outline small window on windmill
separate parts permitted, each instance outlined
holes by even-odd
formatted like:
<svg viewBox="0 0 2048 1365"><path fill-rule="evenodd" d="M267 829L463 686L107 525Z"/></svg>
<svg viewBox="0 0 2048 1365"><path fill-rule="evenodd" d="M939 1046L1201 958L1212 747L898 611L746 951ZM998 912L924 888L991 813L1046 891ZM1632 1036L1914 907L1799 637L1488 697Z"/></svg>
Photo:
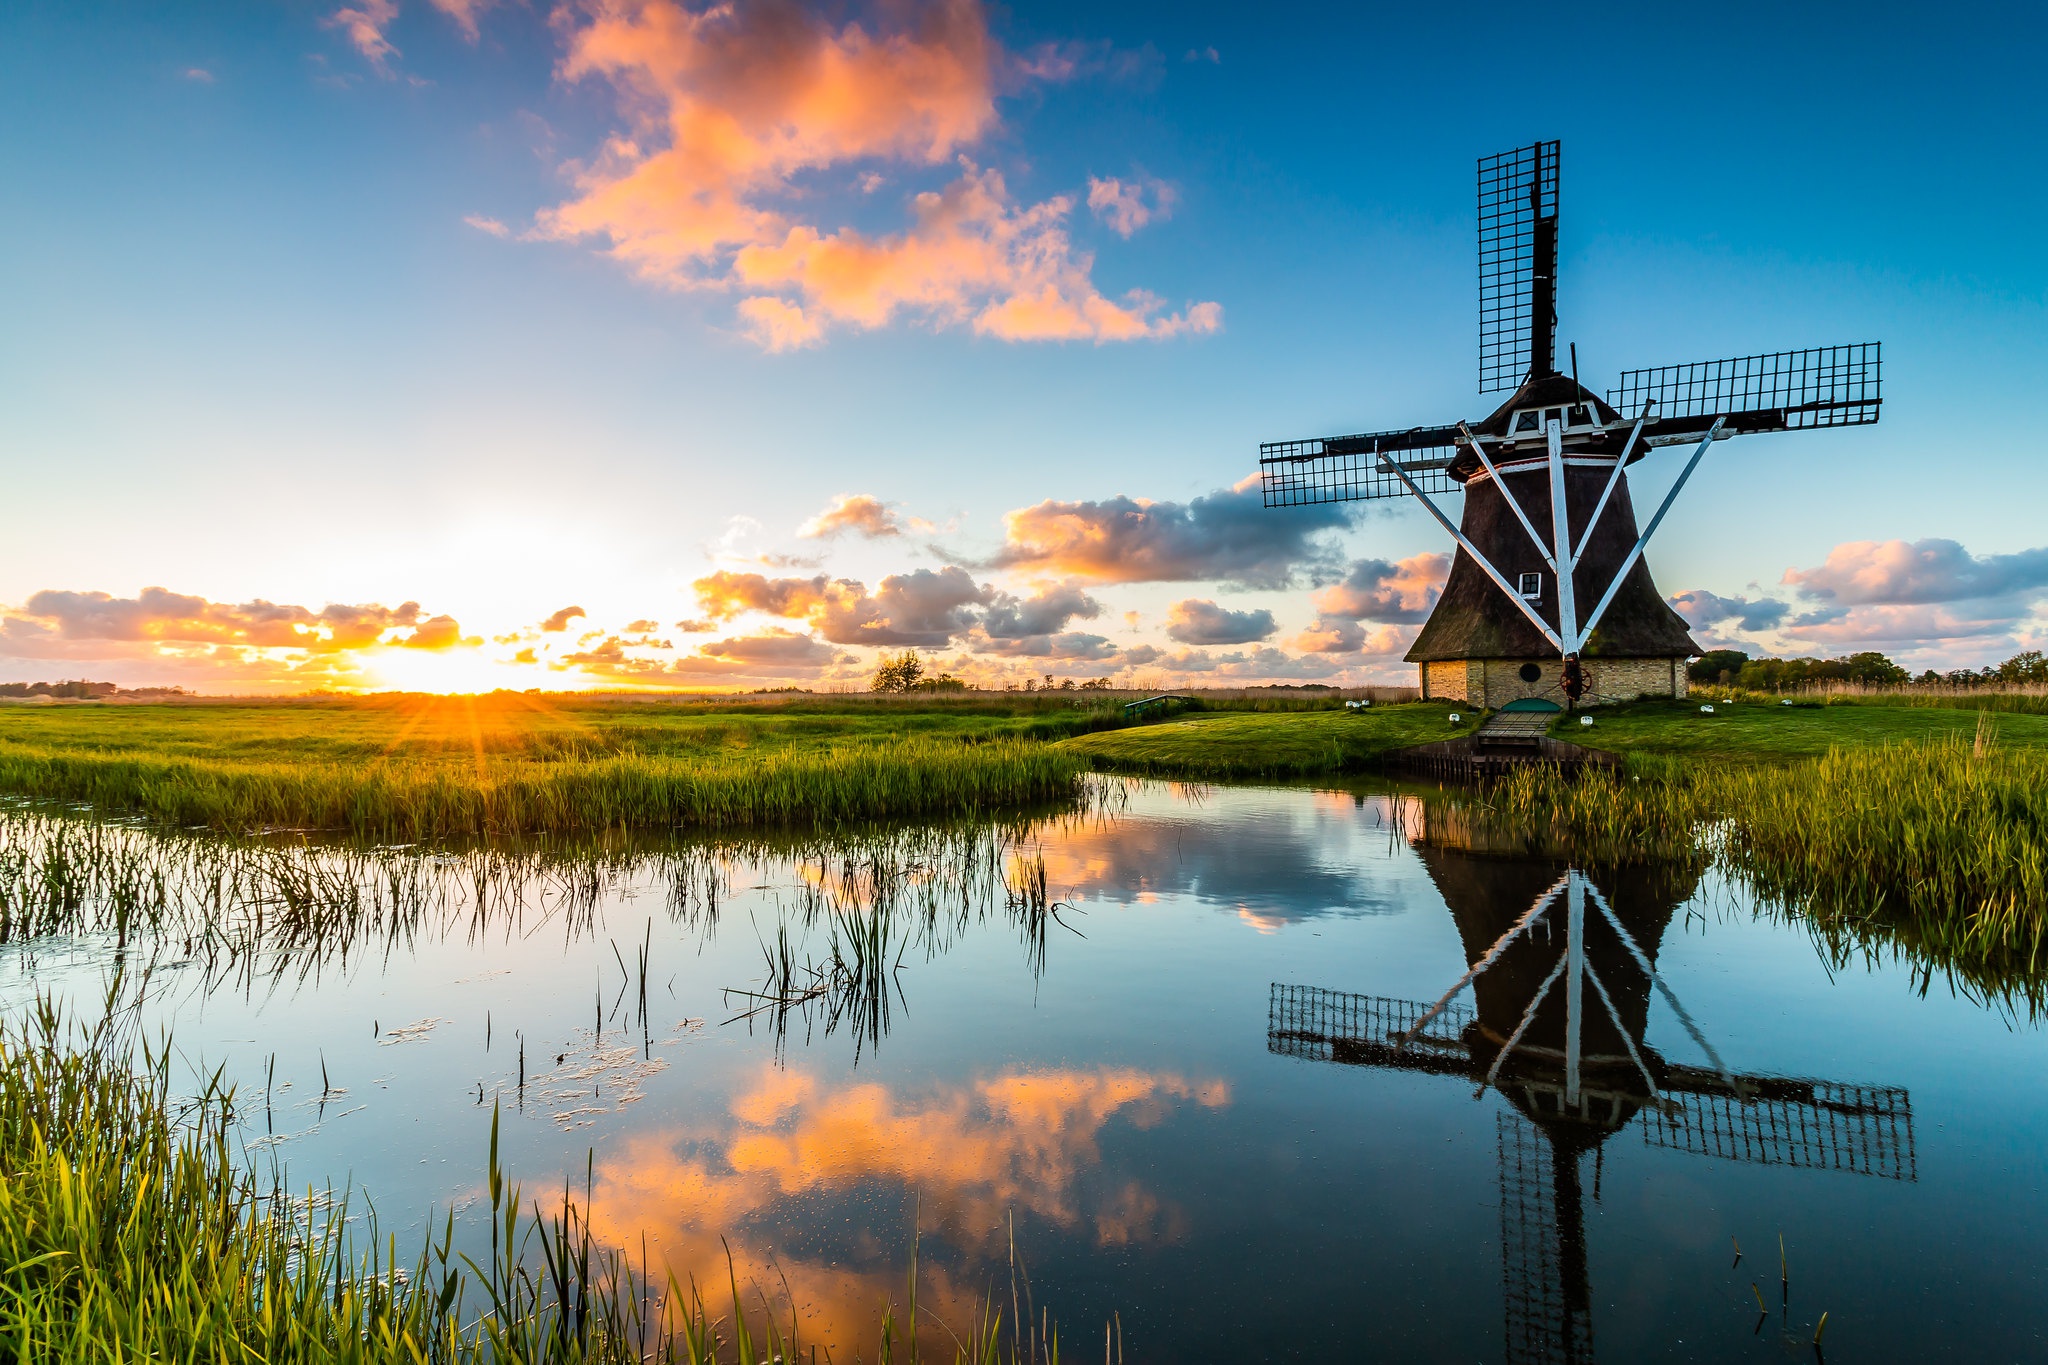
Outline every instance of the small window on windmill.
<svg viewBox="0 0 2048 1365"><path fill-rule="evenodd" d="M1532 409L1522 411L1516 414L1514 427L1514 431L1518 433L1527 432L1535 432L1539 430L1539 414L1537 410Z"/></svg>
<svg viewBox="0 0 2048 1365"><path fill-rule="evenodd" d="M1519 574L1518 595L1527 600L1534 601L1541 601L1542 575L1538 572L1526 572Z"/></svg>
<svg viewBox="0 0 2048 1365"><path fill-rule="evenodd" d="M1567 428L1582 428L1594 425L1594 420L1590 406L1586 404L1574 404L1568 410Z"/></svg>

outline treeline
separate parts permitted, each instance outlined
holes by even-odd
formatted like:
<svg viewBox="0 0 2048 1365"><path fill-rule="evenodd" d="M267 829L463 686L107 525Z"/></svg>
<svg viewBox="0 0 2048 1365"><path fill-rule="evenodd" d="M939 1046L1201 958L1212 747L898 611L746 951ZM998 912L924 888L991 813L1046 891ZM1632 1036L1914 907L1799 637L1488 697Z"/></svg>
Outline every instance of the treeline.
<svg viewBox="0 0 2048 1365"><path fill-rule="evenodd" d="M1916 676L1878 651L1865 651L1834 659L1751 657L1744 651L1711 650L1688 666L1689 676L1694 683L1723 685L1761 691L1783 691L1820 683L1841 682L1871 685L1940 684L1955 686L2048 685L2048 660L2041 651L2024 651L1997 665L1975 670L1967 668L1947 671L1927 670Z"/></svg>
<svg viewBox="0 0 2048 1365"><path fill-rule="evenodd" d="M183 688L174 686L125 689L114 683L77 679L77 680L0 683L0 697L48 696L54 699L86 700L119 694L134 697L164 697L193 695Z"/></svg>
<svg viewBox="0 0 2048 1365"><path fill-rule="evenodd" d="M41 695L64 699L89 699L113 694L120 690L116 684L79 679L58 681L54 683L42 681L31 683L20 682L0 684L0 696L20 697Z"/></svg>

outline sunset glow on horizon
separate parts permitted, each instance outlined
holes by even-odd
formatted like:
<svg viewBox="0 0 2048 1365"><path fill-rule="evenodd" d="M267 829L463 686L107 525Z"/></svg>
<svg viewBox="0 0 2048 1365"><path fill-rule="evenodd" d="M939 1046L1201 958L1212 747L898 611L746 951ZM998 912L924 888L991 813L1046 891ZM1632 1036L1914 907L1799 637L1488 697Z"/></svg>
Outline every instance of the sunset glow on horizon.
<svg viewBox="0 0 2048 1365"><path fill-rule="evenodd" d="M1663 68L1676 44L1722 77L1712 97L1622 117L1593 83L1478 83L1455 104L1349 72L1474 43L1456 15L1254 14L1215 6L998 8L973 0L894 5L583 0L533 7L474 0L297 0L274 8L22 5L0 20L8 184L0 441L10 488L0 562L0 681L84 678L205 693L856 690L897 650L977 686L1068 678L1160 687L1412 683L1403 655L1442 588L1451 546L1418 508L1386 503L1266 509L1255 475L1258 441L1481 417L1498 399L1473 393L1473 158L1541 136L1565 142L1561 331L1597 389L1622 367L1881 335L1887 363L1882 425L1713 451L1650 554L1658 586L1703 645L1794 656L1881 650L1914 671L1981 665L2048 644L2048 555L2029 494L2039 480L2031 379L2048 357L2048 270L2037 248L2040 186L1978 192L2045 131L2016 37L1986 18L1903 44L1885 15L1847 36L1818 15L1786 18L1777 54L1671 16L1529 20L1503 7L1483 26L1539 70ZM1653 507L1678 464L1666 453L1632 471L1637 508ZM1874 104L1871 89L1924 84L1915 109Z"/></svg>

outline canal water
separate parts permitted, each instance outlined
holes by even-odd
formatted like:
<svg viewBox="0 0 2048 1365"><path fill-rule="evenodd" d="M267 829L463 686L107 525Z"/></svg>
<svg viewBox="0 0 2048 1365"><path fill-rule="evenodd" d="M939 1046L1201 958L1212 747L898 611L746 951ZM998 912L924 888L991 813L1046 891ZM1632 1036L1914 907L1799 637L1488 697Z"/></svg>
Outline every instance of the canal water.
<svg viewBox="0 0 2048 1365"><path fill-rule="evenodd" d="M2048 1050L2025 1006L1977 999L1905 960L1822 945L1798 919L1758 912L1735 886L1688 868L1572 869L1384 791L1108 785L1098 809L997 830L908 831L835 847L801 842L602 849L582 859L387 850L329 873L375 892L346 934L274 900L266 925L218 909L161 928L18 939L0 961L0 1002L15 1012L39 989L90 1006L118 961L149 1033L169 1032L186 1075L226 1068L254 1159L281 1162L294 1186L347 1191L349 1215L414 1247L451 1207L469 1237L481 1236L486 1145L495 1106L507 1175L546 1207L570 1188L605 1242L725 1298L728 1266L838 1360L871 1357L882 1305L902 1301L915 1236L921 1307L959 1331L988 1296L1058 1327L1064 1353L1091 1357L1109 1323L1132 1362L1325 1358L1450 1361L1807 1359L1823 1312L1826 1357L1860 1362L2047 1358ZM1431 1008L1480 961L1487 967L1432 1017Z"/></svg>

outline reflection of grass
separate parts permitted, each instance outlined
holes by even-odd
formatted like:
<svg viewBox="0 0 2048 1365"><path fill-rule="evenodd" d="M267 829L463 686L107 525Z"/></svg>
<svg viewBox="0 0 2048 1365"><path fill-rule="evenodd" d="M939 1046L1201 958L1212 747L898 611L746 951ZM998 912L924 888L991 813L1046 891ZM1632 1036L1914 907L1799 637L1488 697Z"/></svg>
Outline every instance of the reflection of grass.
<svg viewBox="0 0 2048 1365"><path fill-rule="evenodd" d="M30 810L0 811L0 944L48 936L105 935L132 951L169 953L199 969L208 989L266 978L310 977L348 965L355 955L460 936L517 932L529 912L555 919L572 938L596 935L601 902L639 885L664 890L671 920L709 931L740 877L789 878L787 921L804 928L863 925L862 935L896 935L867 921L897 920L923 956L944 953L967 929L999 911L1024 930L1029 964L1042 969L1046 916L1016 894L1012 874L1018 840L1031 826L1019 821L962 820L808 832L779 831L709 837L617 833L569 838L544 837L471 846L368 846L345 839L243 838L173 831ZM1108 809L1122 789L1113 784L1094 791ZM615 944L615 957L626 985L635 978ZM880 944L865 942L871 965L880 961ZM1060 819L1096 818L1070 809ZM648 975L643 946L638 980Z"/></svg>
<svg viewBox="0 0 2048 1365"><path fill-rule="evenodd" d="M543 1365L693 1365L802 1359L798 1305L789 1304L785 1328L766 1302L744 1301L735 1278L731 1313L713 1318L698 1287L637 1277L630 1259L599 1246L581 1209L565 1195L560 1213L546 1216L503 1179L494 1113L487 1161L491 1254L480 1264L453 1249L453 1215L411 1263L399 1263L395 1240L381 1245L372 1215L361 1255L347 1232L346 1208L317 1197L297 1202L242 1162L232 1097L213 1081L174 1119L166 1045L138 1061L128 1029L104 1024L81 1037L45 1004L26 1025L0 1027L0 1259L0 1331L10 1359L67 1362L126 1360L260 1360L335 1365L403 1360L461 1365L513 1360ZM1020 1365L1036 1338L1009 1333L991 1295L954 1356L971 1365ZM892 1306L878 1316L879 1358L917 1360L917 1271L913 1256L906 1324L899 1326ZM748 1328L767 1318L765 1341Z"/></svg>
<svg viewBox="0 0 2048 1365"><path fill-rule="evenodd" d="M340 829L389 839L622 828L722 828L968 814L1072 797L1080 762L1037 741L1082 729L1098 720L1086 711L998 714L870 708L854 715L719 713L684 707L542 708L518 698L415 700L409 708L366 704L77 708L10 715L0 738L0 790L136 811L163 822L235 830L269 827Z"/></svg>
<svg viewBox="0 0 2048 1365"><path fill-rule="evenodd" d="M2003 747L1986 728L1982 740L1863 745L1781 765L1684 763L1638 758L1629 776L1594 774L1571 782L1546 769L1526 769L1465 799L1556 852L1589 861L1711 855L1771 905L1798 911L1839 945L1847 940L1893 943L1918 960L1952 970L1980 989L2035 997L2048 966L2048 753Z"/></svg>
<svg viewBox="0 0 2048 1365"><path fill-rule="evenodd" d="M1478 724L1478 711L1434 702L1375 706L1362 712L1327 710L1292 714L1216 712L1074 737L1056 746L1105 769L1158 775L1215 778L1327 774L1366 768L1392 750L1469 733ZM1456 725L1447 719L1454 711L1462 717Z"/></svg>

